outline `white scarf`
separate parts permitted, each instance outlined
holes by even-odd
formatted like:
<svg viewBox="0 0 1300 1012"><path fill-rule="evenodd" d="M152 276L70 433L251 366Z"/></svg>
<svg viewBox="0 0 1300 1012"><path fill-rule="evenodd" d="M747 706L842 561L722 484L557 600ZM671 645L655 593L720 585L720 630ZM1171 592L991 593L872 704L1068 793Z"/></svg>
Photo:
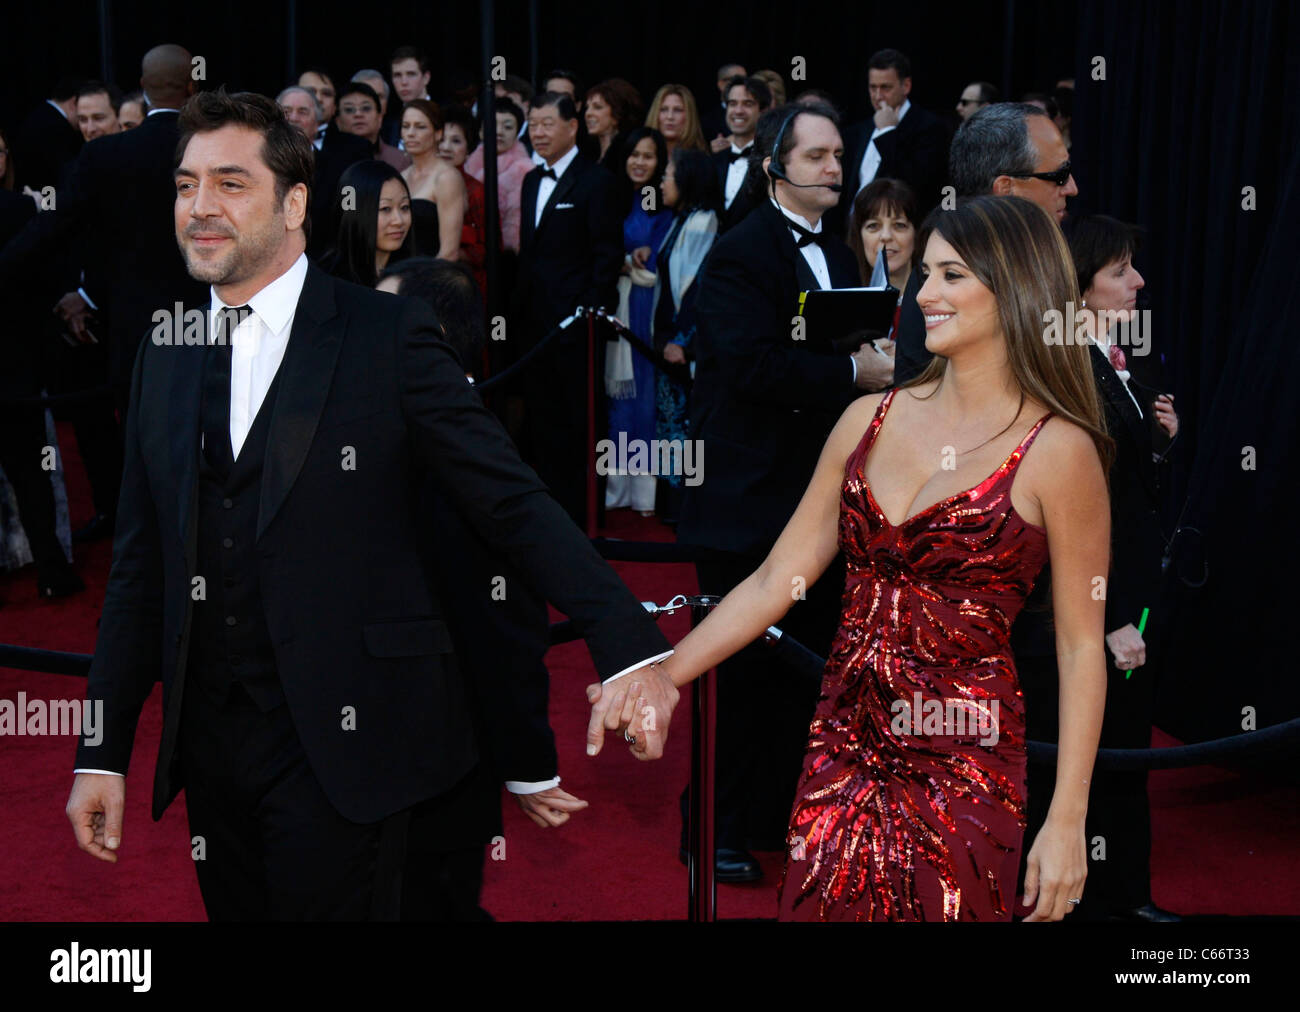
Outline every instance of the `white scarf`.
<svg viewBox="0 0 1300 1012"><path fill-rule="evenodd" d="M606 394L612 399L629 399L637 396L633 368L633 351L630 343L621 334L613 348L607 350L605 369ZM629 274L621 276L618 283L619 301L617 318L630 329L629 301L632 287L654 287L658 278L655 273L635 265L629 256L627 260L630 270Z"/></svg>

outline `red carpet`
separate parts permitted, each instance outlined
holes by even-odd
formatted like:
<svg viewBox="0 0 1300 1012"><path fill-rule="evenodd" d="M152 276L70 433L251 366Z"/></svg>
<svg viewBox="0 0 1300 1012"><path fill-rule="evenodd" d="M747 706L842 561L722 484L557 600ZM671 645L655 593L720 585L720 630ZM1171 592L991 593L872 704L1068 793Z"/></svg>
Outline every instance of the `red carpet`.
<svg viewBox="0 0 1300 1012"><path fill-rule="evenodd" d="M539 829L507 800L503 860L488 860L482 905L500 920L636 920L685 918L685 870L678 862L678 795L688 776L689 734L684 707L673 725L667 756L659 763L639 763L614 739L595 760L585 757L586 686L595 676L581 642L556 648L547 656L552 675L552 721L558 740L563 787L591 804L561 829ZM141 720L130 774L123 844L118 865L102 864L77 850L64 812L76 743L65 737L7 737L0 740L4 776L0 783L0 869L0 920L196 920L204 918L191 859L182 795L157 825L149 817L152 771L160 730L160 690L155 690ZM1161 905L1185 914L1292 915L1300 912L1300 877L1294 873L1294 846L1300 831L1300 790L1260 776L1206 767L1152 773L1153 897ZM0 642L90 653L108 570L110 543L100 542L79 552L76 564L89 589L57 604L37 600L32 570L0 576ZM781 854L761 854L766 878L754 886L719 886L719 915L728 918L772 918ZM696 590L692 566L614 564L638 598L664 603L674 594ZM81 679L0 668L0 699L15 700L19 691L44 700L82 698ZM89 519L89 499L72 434L60 425L75 527ZM616 511L606 533L619 538L669 540L672 534L659 523ZM670 641L684 636L690 622L684 613L662 621ZM1155 745L1176 744L1157 732Z"/></svg>

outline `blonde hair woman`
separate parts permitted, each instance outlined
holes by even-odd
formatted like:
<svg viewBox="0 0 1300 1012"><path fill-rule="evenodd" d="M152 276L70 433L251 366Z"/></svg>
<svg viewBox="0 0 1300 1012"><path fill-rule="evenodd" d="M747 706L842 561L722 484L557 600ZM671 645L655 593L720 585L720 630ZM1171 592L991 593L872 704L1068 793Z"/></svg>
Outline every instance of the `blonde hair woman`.
<svg viewBox="0 0 1300 1012"><path fill-rule="evenodd" d="M664 136L670 155L679 146L689 149L705 151L709 150L705 142L695 101L689 89L683 85L670 83L664 85L656 92L645 121L646 126L656 129Z"/></svg>

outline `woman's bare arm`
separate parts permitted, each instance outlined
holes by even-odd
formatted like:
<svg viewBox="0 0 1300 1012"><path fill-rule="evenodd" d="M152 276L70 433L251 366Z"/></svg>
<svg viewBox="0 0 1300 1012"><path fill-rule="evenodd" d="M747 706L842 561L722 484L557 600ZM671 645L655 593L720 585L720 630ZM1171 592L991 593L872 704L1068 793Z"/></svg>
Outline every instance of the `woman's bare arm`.
<svg viewBox="0 0 1300 1012"><path fill-rule="evenodd" d="M439 240L438 258L454 261L459 259L462 234L462 227L467 203L466 186L459 170L449 166L438 175L434 186L435 198L438 212Z"/></svg>

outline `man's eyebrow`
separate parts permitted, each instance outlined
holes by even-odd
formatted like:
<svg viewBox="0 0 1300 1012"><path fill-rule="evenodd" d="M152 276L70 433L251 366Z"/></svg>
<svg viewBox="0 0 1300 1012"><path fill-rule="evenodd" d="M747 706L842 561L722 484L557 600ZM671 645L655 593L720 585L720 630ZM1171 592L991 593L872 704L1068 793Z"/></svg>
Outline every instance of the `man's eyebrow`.
<svg viewBox="0 0 1300 1012"><path fill-rule="evenodd" d="M213 176L238 175L252 178L252 172L238 165L224 165L210 169L208 175ZM175 169L173 173L174 179L182 176L197 177L199 173L182 166Z"/></svg>

